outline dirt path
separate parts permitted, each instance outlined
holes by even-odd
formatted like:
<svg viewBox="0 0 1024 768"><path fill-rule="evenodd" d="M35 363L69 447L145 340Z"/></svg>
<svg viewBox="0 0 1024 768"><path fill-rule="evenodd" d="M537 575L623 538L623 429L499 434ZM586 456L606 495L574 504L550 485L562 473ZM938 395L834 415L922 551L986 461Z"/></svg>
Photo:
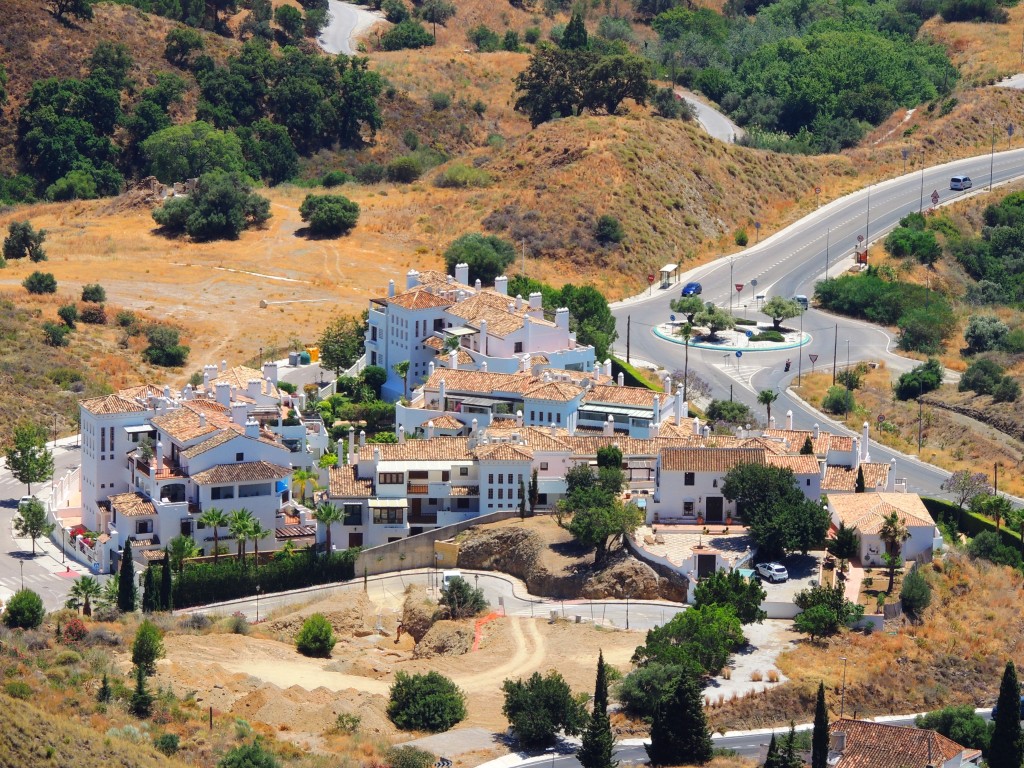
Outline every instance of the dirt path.
<svg viewBox="0 0 1024 768"><path fill-rule="evenodd" d="M476 674L462 677L455 674L454 678L459 687L470 693L493 690L496 680L525 676L537 669L543 664L546 654L546 643L538 631L533 619L526 621L527 633L530 637L531 650L524 635L522 625L523 619L516 617L509 617L508 623L515 649L512 659L499 666Z"/></svg>
<svg viewBox="0 0 1024 768"><path fill-rule="evenodd" d="M341 691L352 689L385 696L389 694L390 686L388 682L357 675L345 674L328 670L322 665L312 660L300 660L294 661L276 660L271 664L261 661L238 660L232 661L222 659L217 663L227 671L246 674L268 683L284 688L296 685L311 691L317 688L324 688L334 691Z"/></svg>

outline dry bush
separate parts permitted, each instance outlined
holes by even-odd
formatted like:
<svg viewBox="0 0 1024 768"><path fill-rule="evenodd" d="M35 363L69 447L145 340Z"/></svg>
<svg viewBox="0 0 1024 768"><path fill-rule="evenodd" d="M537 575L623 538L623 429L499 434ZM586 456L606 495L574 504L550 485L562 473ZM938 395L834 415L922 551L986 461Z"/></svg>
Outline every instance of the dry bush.
<svg viewBox="0 0 1024 768"><path fill-rule="evenodd" d="M763 675L760 670L756 670L751 673L751 681L756 682L761 682L763 679Z"/></svg>
<svg viewBox="0 0 1024 768"><path fill-rule="evenodd" d="M769 683L778 683L780 678L778 670L772 669L767 672L767 679Z"/></svg>

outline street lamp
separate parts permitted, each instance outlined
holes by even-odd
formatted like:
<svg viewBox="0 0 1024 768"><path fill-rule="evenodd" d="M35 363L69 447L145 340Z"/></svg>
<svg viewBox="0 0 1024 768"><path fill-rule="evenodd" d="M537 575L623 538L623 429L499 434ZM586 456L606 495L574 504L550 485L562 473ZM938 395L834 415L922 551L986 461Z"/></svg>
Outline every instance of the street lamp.
<svg viewBox="0 0 1024 768"><path fill-rule="evenodd" d="M58 414L54 412L53 419L53 452L56 453L57 441L57 424ZM51 471L51 502L53 502L55 477L56 471Z"/></svg>
<svg viewBox="0 0 1024 768"><path fill-rule="evenodd" d="M922 161L921 174L920 195L919 210L919 214L923 214L924 183L925 163L924 165L923 149L922 152Z"/></svg>
<svg viewBox="0 0 1024 768"><path fill-rule="evenodd" d="M62 557L62 563L65 563L65 535L67 529L61 526L62 538L62 545L61 549Z"/></svg>
<svg viewBox="0 0 1024 768"><path fill-rule="evenodd" d="M923 424L923 406L922 402L923 388L923 382L919 378L918 383L919 393L918 397L919 413L918 450L918 455L920 456L922 448Z"/></svg>
<svg viewBox="0 0 1024 768"><path fill-rule="evenodd" d="M992 191L993 186L994 164L994 152L996 137L995 128L993 124L992 131L992 135L990 159L990 172L989 191Z"/></svg>
<svg viewBox="0 0 1024 768"><path fill-rule="evenodd" d="M847 657L840 657L844 664L843 669L843 673L841 695L841 707L840 718L842 721L844 715L845 695L846 677Z"/></svg>
<svg viewBox="0 0 1024 768"><path fill-rule="evenodd" d="M19 560L20 569L21 585L21 589L23 590L25 589L24 580L24 560Z"/></svg>
<svg viewBox="0 0 1024 768"><path fill-rule="evenodd" d="M259 604L260 586L256 584L256 623L259 623Z"/></svg>
<svg viewBox="0 0 1024 768"><path fill-rule="evenodd" d="M1014 133L1015 128L1013 123L1008 123L1006 127L1007 132L1008 136L1008 151L1011 146L1011 139Z"/></svg>

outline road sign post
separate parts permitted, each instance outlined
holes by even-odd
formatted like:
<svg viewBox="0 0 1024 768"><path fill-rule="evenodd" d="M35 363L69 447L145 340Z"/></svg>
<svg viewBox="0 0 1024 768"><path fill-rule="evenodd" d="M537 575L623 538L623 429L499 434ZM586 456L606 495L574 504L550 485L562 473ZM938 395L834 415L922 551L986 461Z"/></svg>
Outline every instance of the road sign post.
<svg viewBox="0 0 1024 768"><path fill-rule="evenodd" d="M650 295L654 294L653 293L653 285L655 281L655 276L653 273L649 273L647 277L648 277L648 281L650 286Z"/></svg>
<svg viewBox="0 0 1024 768"><path fill-rule="evenodd" d="M751 299L751 303L756 307L756 301L754 292L758 284L757 279L751 279L750 284L752 292Z"/></svg>
<svg viewBox="0 0 1024 768"><path fill-rule="evenodd" d="M808 355L812 365L812 376L814 372L814 366L818 358L818 354L810 354Z"/></svg>
<svg viewBox="0 0 1024 768"><path fill-rule="evenodd" d="M933 190L931 197L932 206L935 207L938 203L940 198L938 190Z"/></svg>

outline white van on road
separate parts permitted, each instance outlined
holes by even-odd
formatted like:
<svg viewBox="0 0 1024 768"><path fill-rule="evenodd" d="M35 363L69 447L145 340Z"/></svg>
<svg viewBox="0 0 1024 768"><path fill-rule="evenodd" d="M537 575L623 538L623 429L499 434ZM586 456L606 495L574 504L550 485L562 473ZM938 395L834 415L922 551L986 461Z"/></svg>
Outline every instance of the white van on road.
<svg viewBox="0 0 1024 768"><path fill-rule="evenodd" d="M973 185L973 183L969 176L953 176L950 181L950 190L960 191L970 189Z"/></svg>

